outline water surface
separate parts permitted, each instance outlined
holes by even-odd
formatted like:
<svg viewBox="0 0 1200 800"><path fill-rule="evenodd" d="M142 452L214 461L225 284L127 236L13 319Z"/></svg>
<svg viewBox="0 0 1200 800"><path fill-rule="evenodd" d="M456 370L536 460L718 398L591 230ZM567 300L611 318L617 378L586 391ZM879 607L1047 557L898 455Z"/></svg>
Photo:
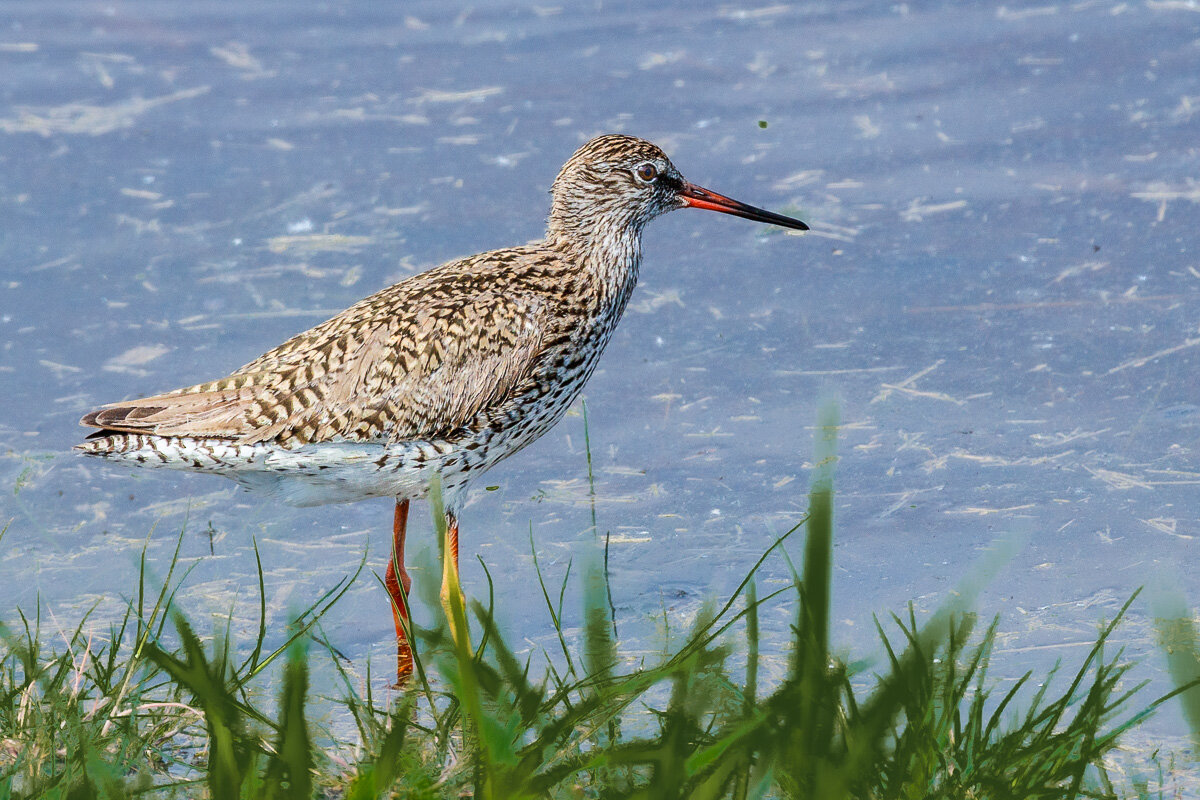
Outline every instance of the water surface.
<svg viewBox="0 0 1200 800"><path fill-rule="evenodd" d="M748 202L800 216L815 228L805 237L702 212L673 213L647 229L641 286L586 393L601 532L611 531L613 594L629 651L655 651L662 609L684 620L706 596L725 597L769 544L803 517L815 412L822 395L839 397L845 422L838 475L835 611L839 647L871 650L874 613L933 610L996 537L1016 532L1026 545L984 595L983 611L1003 613L999 676L1082 657L1096 630L1140 586L1174 579L1200 604L1196 362L1200 264L1196 256L1199 7L1189 2L982 5L862 3L768 5L611 3L537 8L496 1L457 11L433 2L374 8L342 3L39 3L10 3L0 35L0 465L3 608L47 606L65 626L98 601L97 623L122 609L144 544L163 571L183 525L182 558L195 565L183 595L193 616L224 615L235 602L249 625L257 589L252 541L262 553L274 625L360 564L382 573L391 508L385 500L302 511L272 505L216 478L115 468L73 456L78 416L98 404L218 377L381 287L448 259L539 237L553 175L578 144L601 132L629 132L659 142L691 180ZM556 579L593 541L582 416L576 414L481 481L463 515L464 549L486 560L515 636L546 644L547 618L537 610L530 540ZM391 624L380 585L364 575L326 618L325 632L360 670L368 657L386 674ZM1159 690L1167 687L1141 600L1121 638ZM464 558L466 586L483 594L483 568ZM782 641L790 611L778 608L764 624ZM413 538L430 542L426 508L416 506ZM787 579L778 559L767 564L764 586ZM1154 724L1171 735L1183 729L1173 710Z"/></svg>

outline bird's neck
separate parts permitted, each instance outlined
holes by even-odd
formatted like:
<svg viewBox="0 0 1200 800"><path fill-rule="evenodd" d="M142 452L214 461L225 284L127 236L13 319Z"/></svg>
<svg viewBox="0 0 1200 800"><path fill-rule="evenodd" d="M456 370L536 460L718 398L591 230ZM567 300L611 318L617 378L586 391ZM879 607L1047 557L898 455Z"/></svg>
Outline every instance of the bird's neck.
<svg viewBox="0 0 1200 800"><path fill-rule="evenodd" d="M602 219L557 221L552 217L546 240L548 244L563 253L570 262L589 276L599 291L598 300L619 318L636 284L641 258L641 226L622 220L608 220Z"/></svg>

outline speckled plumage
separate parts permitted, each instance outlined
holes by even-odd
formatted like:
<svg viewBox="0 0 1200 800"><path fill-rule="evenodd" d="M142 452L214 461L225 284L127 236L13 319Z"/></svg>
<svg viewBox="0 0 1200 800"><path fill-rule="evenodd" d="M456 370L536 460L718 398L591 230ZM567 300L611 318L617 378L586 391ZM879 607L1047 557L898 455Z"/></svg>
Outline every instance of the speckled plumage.
<svg viewBox="0 0 1200 800"><path fill-rule="evenodd" d="M471 477L536 439L559 419L591 374L625 308L637 280L642 228L654 216L688 205L708 206L681 196L684 187L727 201L687 183L657 146L633 137L614 135L595 138L574 154L555 179L546 238L539 243L488 252L448 263L384 289L270 351L226 377L146 398L110 404L83 417L82 424L102 430L77 448L84 453L143 464L218 473L301 506L373 496L419 497L432 471L441 472L452 504ZM653 165L655 180L640 180L637 171Z"/></svg>
<svg viewBox="0 0 1200 800"><path fill-rule="evenodd" d="M552 215L545 242L486 253L449 263L391 286L272 350L227 377L151 397L109 405L84 417L83 422L106 432L78 446L85 453L147 464L221 473L253 488L273 490L286 500L306 505L376 495L421 494L397 473L440 465L450 489L457 474L489 466L538 437L561 415L587 379L622 312L635 283L639 255L636 231L602 221L593 230L602 235L581 241ZM580 183L576 171L626 137L610 137L592 142L564 167L556 184L556 196ZM355 471L377 471L377 479L347 482L346 471L319 454L326 443L359 444L362 458L350 460ZM652 144L638 142L643 157L666 159ZM299 485L286 486L294 474Z"/></svg>
<svg viewBox="0 0 1200 800"><path fill-rule="evenodd" d="M76 449L116 461L220 474L295 505L313 505L382 496L397 498L392 559L385 582L392 599L397 638L398 680L413 668L405 628L408 583L403 554L409 498L422 497L435 476L440 476L445 494L453 562L457 564L457 508L471 479L541 436L562 416L590 376L621 317L637 281L642 229L649 219L690 205L802 230L804 223L733 201L686 182L658 146L634 137L611 135L589 141L568 160L554 182L546 238L535 244L493 251L454 261L407 279L366 298L335 317L287 341L227 377L149 397L107 405L83 417L82 424L100 429Z"/></svg>

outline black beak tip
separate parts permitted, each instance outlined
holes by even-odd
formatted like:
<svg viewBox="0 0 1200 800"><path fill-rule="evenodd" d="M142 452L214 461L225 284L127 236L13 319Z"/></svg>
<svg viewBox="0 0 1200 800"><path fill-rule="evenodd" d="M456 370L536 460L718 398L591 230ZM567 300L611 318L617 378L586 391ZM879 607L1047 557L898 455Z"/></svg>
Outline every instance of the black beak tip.
<svg viewBox="0 0 1200 800"><path fill-rule="evenodd" d="M743 203L691 183L682 183L676 192L684 207L691 207L715 211L749 219L754 221L802 231L809 231L809 226L797 219Z"/></svg>
<svg viewBox="0 0 1200 800"><path fill-rule="evenodd" d="M802 232L806 232L810 230L809 226L801 220L788 216L771 213L758 220L768 224L772 224L786 229L790 229Z"/></svg>

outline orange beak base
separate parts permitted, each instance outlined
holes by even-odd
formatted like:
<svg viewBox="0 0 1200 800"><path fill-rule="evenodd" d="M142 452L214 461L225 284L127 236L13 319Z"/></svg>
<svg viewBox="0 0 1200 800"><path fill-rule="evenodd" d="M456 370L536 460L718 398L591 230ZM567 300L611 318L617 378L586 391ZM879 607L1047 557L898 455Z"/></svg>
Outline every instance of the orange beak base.
<svg viewBox="0 0 1200 800"><path fill-rule="evenodd" d="M761 222L802 231L810 229L805 223L799 220L745 204L691 183L685 183L678 193L688 207L711 210Z"/></svg>

